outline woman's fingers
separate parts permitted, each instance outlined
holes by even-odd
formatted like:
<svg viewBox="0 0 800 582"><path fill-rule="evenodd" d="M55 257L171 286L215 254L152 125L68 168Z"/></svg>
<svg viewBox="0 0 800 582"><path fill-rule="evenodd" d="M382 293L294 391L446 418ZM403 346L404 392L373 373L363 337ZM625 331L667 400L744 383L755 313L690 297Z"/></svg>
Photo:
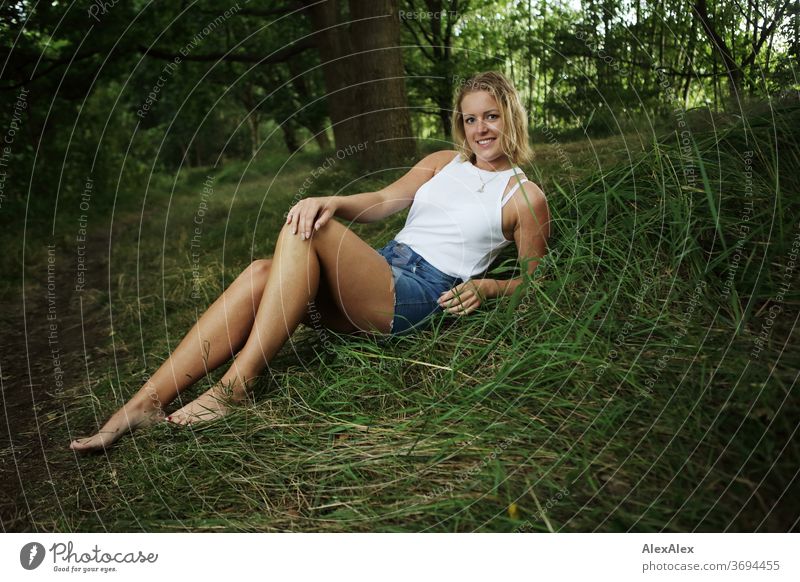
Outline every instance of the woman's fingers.
<svg viewBox="0 0 800 582"><path fill-rule="evenodd" d="M309 226L309 215L314 212L311 204L307 202L303 204L303 209L301 212L300 219L298 227L301 240L303 240L308 236Z"/></svg>
<svg viewBox="0 0 800 582"><path fill-rule="evenodd" d="M312 233L314 229L314 224L317 219L319 213L321 209L321 205L318 203L314 203L304 217L304 223L303 234L305 239L310 238Z"/></svg>
<svg viewBox="0 0 800 582"><path fill-rule="evenodd" d="M287 224L290 224L292 227L292 234L296 234L298 230L299 221L302 214L302 207L298 204L291 208L288 214L287 220Z"/></svg>
<svg viewBox="0 0 800 582"><path fill-rule="evenodd" d="M467 313L479 307L481 302L479 296L470 288L461 290L455 288L446 294L438 301L444 310L450 313Z"/></svg>
<svg viewBox="0 0 800 582"><path fill-rule="evenodd" d="M311 227L313 221L317 213L319 207L318 203L308 203L309 199L298 202L289 212L286 223L292 225L292 234L300 234L301 238L305 239L310 237Z"/></svg>
<svg viewBox="0 0 800 582"><path fill-rule="evenodd" d="M330 208L325 208L322 212L314 225L314 230L318 230L328 222L332 216L333 212Z"/></svg>
<svg viewBox="0 0 800 582"><path fill-rule="evenodd" d="M311 237L313 231L318 230L327 223L335 213L336 208L330 197L323 197L319 198L307 198L300 201L291 208L287 216L287 224L292 225L292 234L300 234L302 239L307 239Z"/></svg>
<svg viewBox="0 0 800 582"><path fill-rule="evenodd" d="M479 308L484 299L480 291L479 284L472 280L470 280L461 284L442 294L438 300L440 305L446 312L461 315L465 315Z"/></svg>
<svg viewBox="0 0 800 582"><path fill-rule="evenodd" d="M465 315L478 308L479 303L474 296L469 298L462 299L461 303L454 305L446 310L449 313L460 315Z"/></svg>

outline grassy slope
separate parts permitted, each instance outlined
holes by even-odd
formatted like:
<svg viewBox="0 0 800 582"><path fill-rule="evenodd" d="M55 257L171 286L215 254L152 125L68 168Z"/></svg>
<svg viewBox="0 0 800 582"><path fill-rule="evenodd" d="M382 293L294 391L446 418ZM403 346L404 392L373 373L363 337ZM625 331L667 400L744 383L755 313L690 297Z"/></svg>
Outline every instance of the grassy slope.
<svg viewBox="0 0 800 582"><path fill-rule="evenodd" d="M779 142L781 184L776 187L776 155L767 118L747 133L735 128L696 136L708 181L687 186L675 137L653 144L612 140L541 146L536 174L548 193L554 220L551 252L525 294L498 302L450 327L443 317L431 331L384 345L305 329L284 349L259 387L257 402L218 422L188 430L159 427L123 440L109 455L80 460L81 473L63 485L65 515L46 511L37 518L42 528L63 530L392 531L593 531L782 530L799 515L787 493L799 458L796 443L784 448L796 430L796 353L787 343L797 318L797 285L784 297L783 314L773 325L768 347L754 360L750 355L799 227L796 200L788 200L800 174L795 137L784 128L798 127L796 107L789 112ZM205 172L183 178L175 192L150 192L140 233L137 215L123 216L112 259L112 293L96 295L97 307L114 312L114 346L124 357L94 368L94 391L69 402L67 417L53 418L52 429L68 440L65 424L85 429L114 410L162 360L209 302L254 257L269 255L288 203L322 158L307 155L283 168L270 159L238 181L244 167L230 164L218 177L201 239L202 301L193 301L189 244ZM339 162L312 185L313 195L371 190L399 173L356 181L359 171ZM722 295L738 240L743 204L743 151L753 149L753 228L741 245L733 293ZM355 225L356 231L375 245L385 242L402 225L403 215L378 225ZM558 156L563 146L574 168L564 168Z"/></svg>

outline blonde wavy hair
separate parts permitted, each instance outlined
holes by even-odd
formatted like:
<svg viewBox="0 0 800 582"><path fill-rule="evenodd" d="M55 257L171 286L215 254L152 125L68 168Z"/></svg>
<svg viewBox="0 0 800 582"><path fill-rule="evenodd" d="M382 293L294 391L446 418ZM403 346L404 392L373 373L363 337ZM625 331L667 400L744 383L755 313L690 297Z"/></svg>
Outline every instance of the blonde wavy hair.
<svg viewBox="0 0 800 582"><path fill-rule="evenodd" d="M534 156L529 143L527 114L517 91L504 74L493 71L479 73L459 83L454 101L452 120L452 129L454 145L463 158L475 162L475 154L467 144L461 103L465 95L479 91L487 91L498 103L504 124L504 128L500 138L501 149L514 165L528 164Z"/></svg>

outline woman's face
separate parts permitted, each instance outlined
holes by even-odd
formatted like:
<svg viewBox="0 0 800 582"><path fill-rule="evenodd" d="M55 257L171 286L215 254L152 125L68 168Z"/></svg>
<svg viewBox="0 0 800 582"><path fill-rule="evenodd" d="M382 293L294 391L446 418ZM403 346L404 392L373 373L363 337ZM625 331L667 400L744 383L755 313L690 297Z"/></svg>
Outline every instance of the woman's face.
<svg viewBox="0 0 800 582"><path fill-rule="evenodd" d="M463 123L468 146L476 155L476 165L488 170L504 169L496 167L509 165L507 158L503 152L500 143L504 125L501 111L494 97L486 91L475 91L467 94L462 98L461 105Z"/></svg>

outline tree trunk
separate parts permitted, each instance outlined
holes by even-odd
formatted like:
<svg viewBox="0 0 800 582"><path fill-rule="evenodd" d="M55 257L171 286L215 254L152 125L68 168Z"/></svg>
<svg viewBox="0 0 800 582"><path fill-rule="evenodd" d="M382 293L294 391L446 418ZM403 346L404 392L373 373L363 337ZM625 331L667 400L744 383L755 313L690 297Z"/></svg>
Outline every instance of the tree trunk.
<svg viewBox="0 0 800 582"><path fill-rule="evenodd" d="M684 108L688 108L688 98L692 77L690 72L694 67L694 57L696 42L696 19L692 19L692 23L690 29L690 35L682 72L686 73L684 83L682 99Z"/></svg>
<svg viewBox="0 0 800 582"><path fill-rule="evenodd" d="M416 142L413 138L405 85L405 74L400 43L400 25L397 0L375 0L368 2L361 0L350 0L351 30L356 51L361 51L357 68L360 85L358 105L362 112L359 121L361 128L360 134L367 147L365 151L367 166L373 168L401 165L412 161L416 154Z"/></svg>
<svg viewBox="0 0 800 582"><path fill-rule="evenodd" d="M316 2L310 8L310 15L315 34L316 43L322 65L322 70L326 88L328 105L336 145L341 148L360 142L360 128L357 116L359 112L358 93L356 86L356 66L353 58L347 56L352 54L348 36L339 24L339 11L338 0L330 0L323 2ZM314 0L306 0L306 4L311 4Z"/></svg>
<svg viewBox="0 0 800 582"><path fill-rule="evenodd" d="M349 1L349 15L340 19L339 10L346 7L335 0L328 1L311 5L310 12L321 59L336 147L340 150L358 152L367 168L375 168L401 164L410 161L416 154L406 96L402 55L399 46L400 27L397 0Z"/></svg>
<svg viewBox="0 0 800 582"><path fill-rule="evenodd" d="M729 96L726 105L726 109L730 108L734 109L738 107L741 93L741 89L744 76L741 68L734 58L732 53L723 39L715 28L708 13L706 0L697 0L694 6L695 12L700 20L703 30L722 59L723 65L727 73Z"/></svg>
<svg viewBox="0 0 800 582"><path fill-rule="evenodd" d="M285 145L290 153L296 153L300 148L299 142L296 135L294 123L287 119L281 126Z"/></svg>
<svg viewBox="0 0 800 582"><path fill-rule="evenodd" d="M255 111L250 111L247 117L249 129L250 131L251 157L255 157L259 149L261 141L260 138L260 115Z"/></svg>
<svg viewBox="0 0 800 582"><path fill-rule="evenodd" d="M321 128L319 131L314 134L314 138L320 150L325 151L331 149L332 146L329 137L325 128Z"/></svg>

